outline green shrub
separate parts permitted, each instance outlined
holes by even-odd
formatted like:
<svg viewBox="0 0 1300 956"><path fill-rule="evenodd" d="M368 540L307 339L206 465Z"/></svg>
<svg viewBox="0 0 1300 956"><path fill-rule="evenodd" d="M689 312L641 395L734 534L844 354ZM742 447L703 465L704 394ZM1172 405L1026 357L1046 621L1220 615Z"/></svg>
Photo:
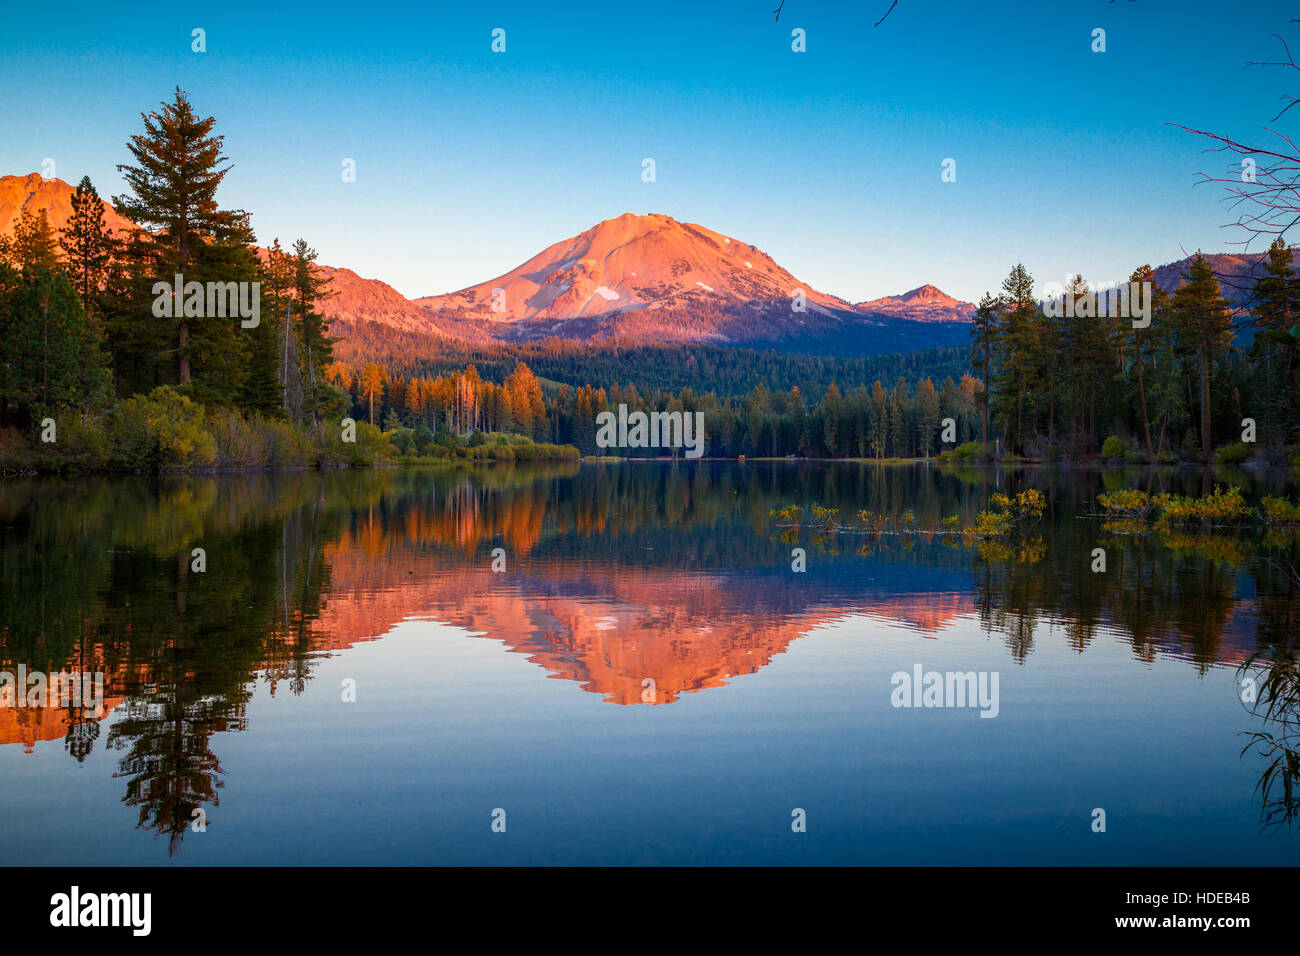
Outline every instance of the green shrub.
<svg viewBox="0 0 1300 956"><path fill-rule="evenodd" d="M1265 521L1271 524L1300 524L1300 503L1292 503L1287 499L1269 496L1261 499L1261 510Z"/></svg>
<svg viewBox="0 0 1300 956"><path fill-rule="evenodd" d="M146 467L152 470L171 470L209 467L216 461L216 443L212 434L206 430L206 419L204 407L170 386L160 386L146 396L135 396L122 401L110 414L106 429L111 449L110 461L123 468Z"/></svg>
<svg viewBox="0 0 1300 956"><path fill-rule="evenodd" d="M1233 465L1242 463L1251 453L1250 447L1241 441L1222 446L1213 452L1213 459L1215 463L1223 465Z"/></svg>
<svg viewBox="0 0 1300 956"><path fill-rule="evenodd" d="M73 416L60 425L58 433L58 448L64 462L79 470L96 470L104 468L109 460L109 440L104 430L98 423Z"/></svg>
<svg viewBox="0 0 1300 956"><path fill-rule="evenodd" d="M992 460L993 456L991 447L977 441L969 441L959 445L951 451L951 460L964 461L985 461Z"/></svg>
<svg viewBox="0 0 1300 956"><path fill-rule="evenodd" d="M1119 460L1126 459L1131 449L1127 441L1116 435L1111 435L1106 438L1102 444L1101 453L1104 458Z"/></svg>

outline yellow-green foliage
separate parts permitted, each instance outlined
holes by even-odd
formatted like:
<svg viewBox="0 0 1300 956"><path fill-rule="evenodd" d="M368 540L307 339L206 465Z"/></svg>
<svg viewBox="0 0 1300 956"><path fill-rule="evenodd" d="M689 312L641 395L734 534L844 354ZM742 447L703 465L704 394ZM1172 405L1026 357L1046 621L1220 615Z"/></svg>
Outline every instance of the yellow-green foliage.
<svg viewBox="0 0 1300 956"><path fill-rule="evenodd" d="M203 468L212 465L216 457L216 441L205 427L205 408L170 386L160 386L145 396L136 396L123 400L109 415L108 430L113 462L124 466L143 466L163 469Z"/></svg>
<svg viewBox="0 0 1300 956"><path fill-rule="evenodd" d="M977 441L971 441L959 445L952 449L941 452L936 458L941 461L952 461L963 462L992 460L992 446L983 444Z"/></svg>
<svg viewBox="0 0 1300 956"><path fill-rule="evenodd" d="M1097 501L1107 512L1125 519L1143 520L1155 510L1157 502L1146 492L1134 489L1124 489L1115 492L1099 495Z"/></svg>
<svg viewBox="0 0 1300 956"><path fill-rule="evenodd" d="M1239 565L1245 561L1245 553L1240 537L1230 534L1200 531L1190 532L1173 528L1162 529L1161 539L1165 546L1176 552L1205 559Z"/></svg>
<svg viewBox="0 0 1300 956"><path fill-rule="evenodd" d="M1154 500L1161 512L1159 523L1164 526L1183 525L1207 521L1213 524L1243 523L1255 514L1246 504L1240 489L1234 485L1226 490L1216 484L1214 491L1207 495L1197 498L1166 494L1158 495Z"/></svg>
<svg viewBox="0 0 1300 956"><path fill-rule="evenodd" d="M872 534L880 534L888 527L889 521L888 516L860 509L857 513L857 518L863 525L867 533Z"/></svg>
<svg viewBox="0 0 1300 956"><path fill-rule="evenodd" d="M1293 524L1300 523L1300 502L1293 503L1286 499L1269 496L1261 499L1261 510L1265 521L1271 524Z"/></svg>
<svg viewBox="0 0 1300 956"><path fill-rule="evenodd" d="M992 509L982 511L978 514L975 525L970 532L981 538L995 538L1009 536L1041 518L1046 504L1044 495L1036 489L1027 489L1012 497L996 492L991 499Z"/></svg>
<svg viewBox="0 0 1300 956"><path fill-rule="evenodd" d="M770 517L783 521L797 523L801 520L802 508L796 505L789 505L781 508L770 511Z"/></svg>

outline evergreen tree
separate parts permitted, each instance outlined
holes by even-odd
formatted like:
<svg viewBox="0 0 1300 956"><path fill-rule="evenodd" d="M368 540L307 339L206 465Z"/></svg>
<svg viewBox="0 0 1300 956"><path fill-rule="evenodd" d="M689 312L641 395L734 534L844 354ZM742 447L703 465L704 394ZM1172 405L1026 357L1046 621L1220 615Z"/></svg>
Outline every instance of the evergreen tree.
<svg viewBox="0 0 1300 956"><path fill-rule="evenodd" d="M67 256L69 270L84 310L88 315L97 312L97 298L105 283L111 252L111 239L104 226L104 206L88 176L84 176L71 197L72 213L68 226L64 229L61 244Z"/></svg>
<svg viewBox="0 0 1300 956"><path fill-rule="evenodd" d="M1212 407L1211 380L1218 362L1231 346L1233 326L1226 301L1221 296L1218 283L1207 260L1198 252L1192 261L1187 283L1176 291L1173 300L1173 312L1186 341L1190 344L1195 356L1200 399L1201 452L1203 459L1209 460L1212 449Z"/></svg>
<svg viewBox="0 0 1300 956"><path fill-rule="evenodd" d="M1040 344L1035 323L1039 308L1034 298L1032 277L1022 264L1017 264L1004 281L995 352L996 375L994 385L998 408L998 416L1011 431L1011 446L1018 452L1023 451L1027 406L1041 387Z"/></svg>
<svg viewBox="0 0 1300 956"><path fill-rule="evenodd" d="M328 288L332 280L323 276L316 264L317 253L300 237L293 246L294 296L297 308L298 358L303 397L302 408L304 420L318 426L326 410L337 403L337 396L322 372L333 362L333 347L336 340L328 336L328 322L319 309L319 305L333 294Z"/></svg>
<svg viewBox="0 0 1300 956"><path fill-rule="evenodd" d="M14 225L12 236L0 239L0 261L7 262L16 269L27 267L53 270L59 268L59 249L55 232L49 222L46 210L41 209L35 214L25 208Z"/></svg>
<svg viewBox="0 0 1300 956"><path fill-rule="evenodd" d="M940 416L940 397L931 380L927 376L918 387L916 397L916 423L919 454L923 457L930 457L934 444Z"/></svg>
<svg viewBox="0 0 1300 956"><path fill-rule="evenodd" d="M972 318L971 326L972 346L972 367L980 372L983 386L981 442L988 443L990 381L996 346L1000 333L999 321L1002 305L999 299L986 291Z"/></svg>
<svg viewBox="0 0 1300 956"><path fill-rule="evenodd" d="M75 288L66 274L43 267L27 267L16 283L5 282L6 288L0 296L0 393L3 397L3 415L7 419L15 409L27 411L34 420L54 410L97 403L105 397L109 380L100 345L81 308Z"/></svg>
<svg viewBox="0 0 1300 956"><path fill-rule="evenodd" d="M200 400L222 403L237 401L246 379L251 346L248 336L240 334L239 316L208 315L206 308L191 311L174 301L172 319L154 316L152 282L172 283L177 274L186 282L249 282L257 279L257 264L250 248L254 240L246 212L220 209L215 193L231 167L223 165L223 137L211 133L216 120L197 116L186 95L178 87L172 102L161 104L161 110L142 115L146 132L132 136L128 148L138 165L118 165L131 192L113 199L119 212L143 228L123 250L136 260L135 280L150 283L150 294L141 297L136 308L114 318L117 329L139 323L168 326L171 340L155 359L172 363L175 384L190 386Z"/></svg>

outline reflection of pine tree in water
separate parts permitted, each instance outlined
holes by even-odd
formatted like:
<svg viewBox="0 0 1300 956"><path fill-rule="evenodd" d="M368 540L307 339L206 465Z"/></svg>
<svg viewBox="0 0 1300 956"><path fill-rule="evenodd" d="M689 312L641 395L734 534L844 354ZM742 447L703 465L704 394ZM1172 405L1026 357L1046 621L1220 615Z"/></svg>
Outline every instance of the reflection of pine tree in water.
<svg viewBox="0 0 1300 956"><path fill-rule="evenodd" d="M1182 651L1204 672L1220 658L1223 640L1238 602L1236 592L1241 567L1204 548L1189 549L1156 536L1111 534L1102 523L1077 519L1093 510L1082 487L1068 483L1044 489L1052 505L1045 519L1047 548L1036 550L981 547L972 567L977 609L984 628L1003 632L1015 660L1023 661L1032 650L1037 623L1049 619L1062 622L1068 642L1080 653L1088 647L1104 625L1124 632L1139 658L1151 661L1160 649ZM1092 573L1093 550L1099 546L1105 550L1106 572ZM1200 535L1201 542L1213 541L1213 535Z"/></svg>
<svg viewBox="0 0 1300 956"><path fill-rule="evenodd" d="M83 698L79 706L68 705L66 717L68 728L64 741L65 750L79 762L83 762L92 750L94 741L98 739L101 730L99 722L105 714L93 714L87 706L87 701ZM88 658L88 646L83 627L83 635L78 643L75 672L80 675L92 675L96 672L102 673L103 663L97 648L93 664ZM106 706L106 702L100 701L101 706Z"/></svg>
<svg viewBox="0 0 1300 956"><path fill-rule="evenodd" d="M20 485L0 487L0 518L17 530L0 540L0 587L13 594L32 593L31 569L41 567L42 602L5 602L0 609L0 661L53 659L47 671L66 663L107 674L105 696L128 698L107 736L141 828L168 835L170 850L177 853L195 808L216 806L223 776L215 734L245 729L244 709L259 676L301 694L325 637L316 625L330 588L333 554L387 563L435 546L448 566L479 566L483 542L505 539L513 555L533 552L541 573L576 554L601 569L750 571L783 567L790 548L772 540L772 509L793 503L894 514L913 509L922 528L955 514L968 523L985 503L994 481L987 470L883 468L856 464L810 467L754 463L744 466L497 466L472 470L387 470L358 474L196 478L152 483L123 479L79 484L79 494L44 498ZM1009 633L1008 643L1017 661L1032 654L1039 622L1065 620L1070 645L1082 652L1104 624L1127 631L1139 658L1182 647L1205 668L1221 649L1241 577L1254 576L1259 641L1296 641L1300 588L1258 561L1261 545L1247 541L1248 564L1171 547L1157 538L1109 536L1085 515L1099 479L1086 473L1026 478L1011 472L1000 480L1040 484L1051 504L1041 529L1044 547L983 554L953 538L912 548L875 542L872 563L948 572L946 587L970 570L981 622ZM842 601L866 572L852 558L832 567L844 574L824 589L758 589L751 609L773 614L799 613L810 600ZM88 713L71 711L65 747L75 760L90 753L98 726ZM650 628L662 634L682 630L681 601L667 602ZM1107 574L1091 574L1088 554L1098 544L1107 549ZM207 551L207 572L194 573L187 559L191 546ZM544 635L560 642L577 627L562 621Z"/></svg>
<svg viewBox="0 0 1300 956"><path fill-rule="evenodd" d="M128 777L124 804L140 808L138 826L169 837L169 855L176 853L198 807L219 805L217 790L222 787L220 762L208 744L213 733L246 730L245 704L252 693L245 692L241 699L231 700L219 696L194 699L192 686L180 683L160 683L132 699L127 707L128 715L109 730L108 746L128 752L119 759L117 777Z"/></svg>
<svg viewBox="0 0 1300 956"><path fill-rule="evenodd" d="M116 670L124 674L126 702L108 734L108 746L121 752L116 776L127 778L123 802L139 809L138 826L168 836L169 852L176 853L199 808L217 805L223 770L211 743L214 734L246 730L245 708L259 671L265 670L269 680L289 679L293 692L300 693L311 676L312 622L319 614L329 571L322 554L322 542L337 535L338 518L329 514L321 498L292 495L292 507L280 508L273 488L259 481L244 485L232 484L209 504L197 539L207 552L206 572L196 573L190 568L188 543L182 543L179 560L174 542L155 551L124 549L114 551L98 637Z"/></svg>
<svg viewBox="0 0 1300 956"><path fill-rule="evenodd" d="M100 736L100 726L98 721L93 719L87 720L83 719L85 708L77 708L69 713L76 715L70 719L68 730L65 739L65 749L79 762L83 762L93 748L93 742Z"/></svg>

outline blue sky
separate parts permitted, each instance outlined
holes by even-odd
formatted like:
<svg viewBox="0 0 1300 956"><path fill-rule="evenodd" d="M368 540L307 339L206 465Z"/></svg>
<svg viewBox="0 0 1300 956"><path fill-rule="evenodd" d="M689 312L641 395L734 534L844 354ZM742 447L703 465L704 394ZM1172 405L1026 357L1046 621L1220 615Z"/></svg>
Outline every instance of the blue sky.
<svg viewBox="0 0 1300 956"><path fill-rule="evenodd" d="M1300 43L1290 12L1275 4L1082 0L1013 3L904 0L877 29L888 0L842 3L790 0L774 24L775 1L606 3L313 4L306 12L260 4L137 5L127 14L99 5L62 4L10 15L0 50L0 173L38 172L48 156L66 182L88 173L105 199L120 192L126 140L177 84L189 92L198 111L216 117L234 167L220 193L224 206L250 209L259 240L307 238L324 262L387 281L409 296L446 292L498 276L554 242L624 212L660 212L752 242L807 284L854 301L896 293L929 282L966 300L997 286L1012 264L1023 260L1041 285L1079 271L1094 281L1123 279L1137 265L1234 248L1221 186L1194 186L1197 172L1225 170L1227 159L1202 152L1206 143L1165 123L1180 123L1259 141L1285 90L1300 95L1289 69L1245 67L1246 61L1279 58L1278 32ZM207 53L191 52L191 29L206 29ZM791 29L806 30L807 53L791 52ZM506 53L491 52L491 30L506 29ZM1091 52L1092 30L1106 29L1106 53ZM341 182L342 159L356 159L356 182ZM941 162L956 159L956 183L941 182ZM640 180L645 157L656 159L656 182ZM1300 109L1278 126L1294 133Z"/></svg>

